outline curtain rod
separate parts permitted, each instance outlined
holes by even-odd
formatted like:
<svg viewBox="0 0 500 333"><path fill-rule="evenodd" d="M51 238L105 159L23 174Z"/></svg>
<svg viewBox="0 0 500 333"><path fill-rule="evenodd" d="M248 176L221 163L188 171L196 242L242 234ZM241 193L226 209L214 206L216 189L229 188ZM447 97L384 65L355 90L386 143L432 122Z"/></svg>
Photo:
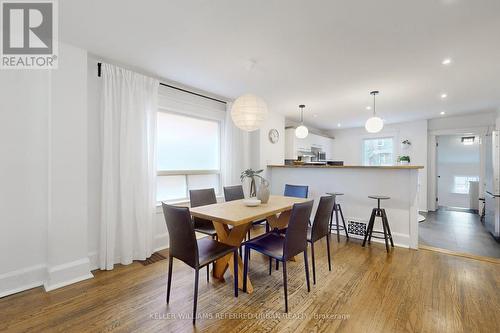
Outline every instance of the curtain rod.
<svg viewBox="0 0 500 333"><path fill-rule="evenodd" d="M160 82L159 84L163 86L167 87L184 92L197 96L207 99L211 100L225 104L227 104L227 102L208 96L191 91L181 88L177 87L164 83ZM102 63L100 62L97 63L98 69L98 77L101 77L101 73L102 71L101 69Z"/></svg>

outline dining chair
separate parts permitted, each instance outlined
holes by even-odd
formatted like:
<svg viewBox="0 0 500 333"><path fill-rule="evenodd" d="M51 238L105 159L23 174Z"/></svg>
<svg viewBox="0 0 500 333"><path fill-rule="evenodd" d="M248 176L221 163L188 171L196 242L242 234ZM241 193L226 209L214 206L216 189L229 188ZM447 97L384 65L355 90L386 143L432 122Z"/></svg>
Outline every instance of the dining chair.
<svg viewBox="0 0 500 333"><path fill-rule="evenodd" d="M307 231L309 218L312 210L313 200L301 203L297 203L293 205L289 224L285 235L273 231L257 237L249 241L245 242L245 251L243 281L243 290L246 290L250 250L254 250L263 254L269 257L269 274L271 274L271 267L272 259L275 259L283 263L283 281L285 301L285 312L288 312L287 272L287 266L286 262L291 258L301 253L304 253L304 261L307 286L307 291L310 291L307 251Z"/></svg>
<svg viewBox="0 0 500 333"><path fill-rule="evenodd" d="M312 264L313 280L313 284L316 284L315 259L314 243L326 236L327 251L329 271L331 271L330 241L330 228L329 226L330 218L334 208L334 200L333 196L321 196L318 207L315 214L314 220L312 226L308 228L307 238L307 242L310 243L311 249Z"/></svg>
<svg viewBox="0 0 500 333"><path fill-rule="evenodd" d="M306 185L297 185L285 184L284 195L284 196L302 198L307 198L308 194L308 186ZM281 233L286 233L286 228L284 228L277 231ZM279 262L277 259L276 264L276 270L280 269L279 268ZM269 227L270 226L266 225L266 232L269 232ZM310 220L309 223L310 225Z"/></svg>
<svg viewBox="0 0 500 333"><path fill-rule="evenodd" d="M206 237L196 240L195 231L191 221L190 208L173 206L162 203L164 215L169 235L169 260L166 302L169 303L173 265L173 258L180 260L189 266L195 269L194 300L193 309L193 324L195 324L196 318L198 291L199 270L206 266L207 268L207 281L209 272L209 264L233 252L234 276L238 277L238 247L228 245ZM234 278L234 295L238 298L238 279Z"/></svg>
<svg viewBox="0 0 500 333"><path fill-rule="evenodd" d="M214 188L191 190L189 190L190 202L192 208L196 207L208 205L217 203L215 191ZM210 236L213 238L217 238L217 233L212 222L208 220L197 217L193 217L194 231L205 234Z"/></svg>
<svg viewBox="0 0 500 333"><path fill-rule="evenodd" d="M284 196L302 198L307 198L308 196L308 186L306 185L297 185L285 184Z"/></svg>
<svg viewBox="0 0 500 333"><path fill-rule="evenodd" d="M226 202L231 201L243 199L245 198L244 195L243 186L241 185L235 185L233 186L227 186L223 188L225 200ZM268 230L267 221L266 219L262 219L264 220L260 220L252 222L252 226L257 225L259 225L264 222L266 223L266 230ZM247 240L250 240L251 237L250 228L247 233Z"/></svg>

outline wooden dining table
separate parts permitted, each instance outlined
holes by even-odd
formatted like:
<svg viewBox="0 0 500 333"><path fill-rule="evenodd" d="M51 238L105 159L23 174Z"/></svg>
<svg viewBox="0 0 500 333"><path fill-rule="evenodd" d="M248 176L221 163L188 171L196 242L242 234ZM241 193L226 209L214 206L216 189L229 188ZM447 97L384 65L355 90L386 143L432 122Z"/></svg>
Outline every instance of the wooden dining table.
<svg viewBox="0 0 500 333"><path fill-rule="evenodd" d="M282 229L287 226L293 204L308 201L309 199L271 195L268 202L254 207L249 207L244 204L244 200L237 200L192 208L190 209L191 215L197 217L212 221L216 230L219 242L238 247L240 246L253 222L258 220L267 219L271 229L278 228ZM213 273L214 278L224 281L224 274L229 267L234 278L233 263L233 255L230 254L216 261ZM243 290L243 262L241 257L238 257L238 287ZM247 292L252 294L253 288L249 278L247 276Z"/></svg>

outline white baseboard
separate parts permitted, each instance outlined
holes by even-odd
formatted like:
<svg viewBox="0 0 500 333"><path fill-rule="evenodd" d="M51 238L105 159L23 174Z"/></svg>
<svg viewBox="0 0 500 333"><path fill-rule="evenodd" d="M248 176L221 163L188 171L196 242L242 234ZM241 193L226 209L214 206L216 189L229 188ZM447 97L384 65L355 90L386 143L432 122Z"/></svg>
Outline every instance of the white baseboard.
<svg viewBox="0 0 500 333"><path fill-rule="evenodd" d="M0 275L0 297L4 297L13 294L40 286L42 286L46 278L46 265L41 264L6 273Z"/></svg>
<svg viewBox="0 0 500 333"><path fill-rule="evenodd" d="M46 291L50 291L64 286L84 280L89 278L93 278L93 276L90 272L90 262L88 257L85 257L78 260L63 264L50 267L47 270L47 278L44 283L44 287Z"/></svg>
<svg viewBox="0 0 500 333"><path fill-rule="evenodd" d="M92 252L91 251L88 255L89 259L90 272L91 271L98 269L99 269L99 261L98 252L96 251Z"/></svg>

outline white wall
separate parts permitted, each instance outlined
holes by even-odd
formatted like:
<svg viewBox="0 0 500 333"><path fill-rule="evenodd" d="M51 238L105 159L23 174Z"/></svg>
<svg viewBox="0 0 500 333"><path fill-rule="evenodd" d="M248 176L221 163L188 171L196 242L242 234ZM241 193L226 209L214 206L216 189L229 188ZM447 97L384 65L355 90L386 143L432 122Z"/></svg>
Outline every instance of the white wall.
<svg viewBox="0 0 500 333"><path fill-rule="evenodd" d="M446 135L437 137L437 141L439 145L437 149L437 170L440 177L438 181L438 190L439 206L470 208L469 194L454 193L454 176L480 176L480 147L477 138L473 145L463 145L461 142L461 136Z"/></svg>
<svg viewBox="0 0 500 333"><path fill-rule="evenodd" d="M345 165L360 165L363 163L362 158L362 147L363 139L379 137L393 137L395 145L395 157L403 153L400 143L407 138L412 144L410 150L407 152L411 159L411 164L424 166L424 169L419 171L419 209L423 211L427 210L427 121L424 120L410 122L386 125L382 131L376 134L368 134L364 128L359 128L343 129L332 131L334 137L333 144L333 160L344 161ZM342 192L346 190L335 189Z"/></svg>
<svg viewBox="0 0 500 333"><path fill-rule="evenodd" d="M0 102L0 151L4 157L1 166L2 187L0 191L0 239L0 296L12 293L44 284L48 290L91 276L88 267L86 229L87 225L86 200L87 195L86 160L86 51L61 43L59 49L59 68L50 72L43 70L20 70L2 71L0 78L1 97Z"/></svg>
<svg viewBox="0 0 500 333"><path fill-rule="evenodd" d="M2 159L0 166L0 253L0 296L43 284L46 273L45 269L47 242L48 202L47 198L48 184L48 109L49 97L48 72L40 70L2 70L0 77L0 152Z"/></svg>

